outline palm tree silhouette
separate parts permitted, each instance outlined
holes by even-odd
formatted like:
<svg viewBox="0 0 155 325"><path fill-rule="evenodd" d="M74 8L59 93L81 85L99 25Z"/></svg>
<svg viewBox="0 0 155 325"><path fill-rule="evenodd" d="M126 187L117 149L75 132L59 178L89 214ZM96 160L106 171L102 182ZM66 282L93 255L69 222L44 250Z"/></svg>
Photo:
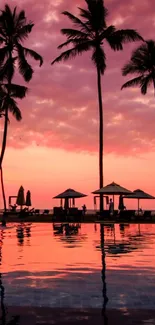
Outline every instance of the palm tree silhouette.
<svg viewBox="0 0 155 325"><path fill-rule="evenodd" d="M102 223L100 226L100 238L101 246L102 262L102 276L103 290L102 288L103 300L102 313L105 317L106 315L106 306L108 302L109 298L108 300L107 294L106 277L106 268L105 251L105 246L104 248L105 244L104 231L104 226Z"/></svg>
<svg viewBox="0 0 155 325"><path fill-rule="evenodd" d="M151 40L148 40L136 49L132 53L130 61L126 64L124 66L122 70L122 75L125 76L129 74L136 74L137 76L123 84L122 88L121 89L130 87L139 86L142 94L144 95L147 93L148 87L152 84L154 88L154 92L155 90L155 41Z"/></svg>
<svg viewBox="0 0 155 325"><path fill-rule="evenodd" d="M3 134L2 147L0 157L0 168L1 168L6 147L8 127L9 115L10 110L19 121L21 119L21 115L15 100L14 101L14 97L19 98L24 98L23 92L24 88L20 88L23 86L16 85L12 85L12 83L16 68L17 66L19 72L27 83L30 81L33 75L33 70L31 66L27 60L27 55L39 61L41 66L43 62L42 58L39 54L32 50L23 46L24 40L28 38L28 37L31 32L34 25L32 22L27 22L26 16L23 10L18 13L17 12L16 6L12 11L8 5L5 5L5 9L1 11L0 18L0 83L4 89L4 91L7 95L7 100L2 100L0 103L0 111L2 111L4 115L4 130ZM11 95L13 90L14 95Z"/></svg>
<svg viewBox="0 0 155 325"><path fill-rule="evenodd" d="M0 298L1 314L1 324L4 325L15 325L19 324L19 322L20 316L18 315L13 316L11 320L7 322L7 312L5 304L5 288L2 279L2 274L0 271ZM2 263L2 249L4 237L4 233L3 235L4 230L1 230L0 245L0 266Z"/></svg>
<svg viewBox="0 0 155 325"><path fill-rule="evenodd" d="M102 188L103 186L103 113L102 100L101 79L101 75L105 75L104 74L106 67L106 57L104 49L104 41L106 41L114 51L123 50L123 44L129 42L133 41L142 40L142 38L134 29L117 30L113 25L107 26L106 20L107 18L108 12L104 5L104 0L85 0L88 9L79 8L80 18L74 15L67 11L64 11L62 14L68 17L76 27L72 29L70 28L65 29L61 29L61 33L67 37L67 41L58 46L59 49L69 45L73 46L56 58L52 63L64 61L74 57L90 50L92 50L92 55L91 59L96 68L97 72L98 100L99 108L99 187ZM104 196L100 195L100 211L103 211L103 197Z"/></svg>
<svg viewBox="0 0 155 325"><path fill-rule="evenodd" d="M20 121L22 118L21 112L17 104L16 99L22 99L25 97L28 90L27 87L18 85L16 84L11 84L10 89L10 93L8 96L8 84L4 83L2 84L1 82L0 89L0 117L4 117L5 115L5 108L8 107L8 111L14 116L17 121ZM1 181L2 193L4 205L4 209L5 213L7 209L6 206L6 201L4 185L3 176L2 164L1 167ZM9 118L8 121L9 123ZM5 124L4 127L5 129Z"/></svg>

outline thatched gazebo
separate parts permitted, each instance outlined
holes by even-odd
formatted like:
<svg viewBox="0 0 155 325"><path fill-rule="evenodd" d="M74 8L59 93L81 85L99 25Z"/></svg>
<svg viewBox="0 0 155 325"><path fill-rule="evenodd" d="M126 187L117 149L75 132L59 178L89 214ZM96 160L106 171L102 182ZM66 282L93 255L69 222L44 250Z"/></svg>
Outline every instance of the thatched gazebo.
<svg viewBox="0 0 155 325"><path fill-rule="evenodd" d="M103 196L106 195L112 195L113 197L113 203L114 201L114 196L119 195L132 194L132 191L129 190L119 185L114 182L111 183L107 185L102 188L92 192L94 194L103 194Z"/></svg>
<svg viewBox="0 0 155 325"><path fill-rule="evenodd" d="M138 201L138 212L140 208L140 200L142 199L146 199L144 200L149 199L155 199L155 197L139 189L135 190L134 189L133 193L125 195L124 198L131 199L137 199Z"/></svg>
<svg viewBox="0 0 155 325"><path fill-rule="evenodd" d="M87 195L84 194L76 191L74 189L70 189L70 188L68 189L54 197L52 198L56 199L60 199L60 206L63 206L63 204L62 200L64 199L64 208L67 209L70 207L74 207L75 205L75 199L78 198L86 197Z"/></svg>

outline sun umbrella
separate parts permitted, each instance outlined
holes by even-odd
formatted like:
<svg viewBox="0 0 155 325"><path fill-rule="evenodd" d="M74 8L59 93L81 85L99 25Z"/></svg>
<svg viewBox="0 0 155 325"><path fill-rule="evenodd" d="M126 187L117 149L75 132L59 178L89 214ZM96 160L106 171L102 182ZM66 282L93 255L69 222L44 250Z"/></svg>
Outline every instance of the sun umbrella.
<svg viewBox="0 0 155 325"><path fill-rule="evenodd" d="M134 189L133 193L129 194L124 196L124 198L133 199L137 199L138 201L138 212L139 210L139 205L140 207L139 203L140 205L140 199L155 199L155 197L139 189L135 190Z"/></svg>
<svg viewBox="0 0 155 325"><path fill-rule="evenodd" d="M29 207L32 205L31 202L31 192L29 191L27 191L26 198L26 204L25 205Z"/></svg>
<svg viewBox="0 0 155 325"><path fill-rule="evenodd" d="M67 189L67 190L54 197L55 198L80 198L88 196L84 194L76 191L72 189Z"/></svg>
<svg viewBox="0 0 155 325"><path fill-rule="evenodd" d="M23 186L21 186L18 192L16 203L17 205L21 206L21 210L22 208L22 206L25 205L24 190Z"/></svg>
<svg viewBox="0 0 155 325"><path fill-rule="evenodd" d="M113 202L114 200L114 195L118 195L129 194L133 193L131 191L119 185L114 182L113 182L109 184L100 189L93 192L91 193L96 194L102 194L113 195Z"/></svg>
<svg viewBox="0 0 155 325"><path fill-rule="evenodd" d="M75 205L75 201L74 199L76 198L80 198L88 196L84 194L76 191L75 190L68 188L70 189L68 189L65 191L54 197L54 199L65 199L65 209L68 205L69 207L69 199L73 199L73 205L74 207Z"/></svg>
<svg viewBox="0 0 155 325"><path fill-rule="evenodd" d="M91 193L96 194L100 194L104 193L102 194L117 195L125 194L129 194L133 193L129 190L113 182L100 189L93 192Z"/></svg>

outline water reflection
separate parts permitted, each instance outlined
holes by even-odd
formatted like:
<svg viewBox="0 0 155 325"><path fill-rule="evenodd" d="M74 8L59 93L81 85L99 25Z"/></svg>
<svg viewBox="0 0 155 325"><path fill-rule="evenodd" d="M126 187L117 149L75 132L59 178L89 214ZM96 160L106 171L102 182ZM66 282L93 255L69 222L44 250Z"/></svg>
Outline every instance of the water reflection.
<svg viewBox="0 0 155 325"><path fill-rule="evenodd" d="M2 325L5 325L6 321L6 312L4 303L4 299L5 291L4 286L2 280L2 274L0 271L0 285L1 295L0 293L1 297L1 312L2 314L1 319ZM0 267L2 263L2 248L4 236L4 230L1 230L0 237Z"/></svg>
<svg viewBox="0 0 155 325"><path fill-rule="evenodd" d="M83 241L87 239L87 235L83 234L82 236L79 232L79 231L81 228L81 224L77 223L64 223L60 224L53 224L53 234L59 238L59 240L68 244L70 245L66 247L68 247L72 248L80 246Z"/></svg>
<svg viewBox="0 0 155 325"><path fill-rule="evenodd" d="M25 237L30 238L31 236L31 224L28 224L26 225L22 223L18 225L16 229L16 234L18 242L18 243L19 246L23 246L24 244L24 239Z"/></svg>
<svg viewBox="0 0 155 325"><path fill-rule="evenodd" d="M104 249L105 244L104 227L105 226L101 224L100 227L100 233L101 249L102 265L102 279L103 287L102 289L103 299L102 314L104 318L104 324L108 324L108 318L106 314L106 306L108 302L107 292L106 277L106 262L105 247Z"/></svg>
<svg viewBox="0 0 155 325"><path fill-rule="evenodd" d="M100 225L71 223L59 224L33 224L31 229L31 224L17 224L11 231L5 231L6 240L3 249L3 264L1 269L5 275L5 283L7 294L8 304L27 305L46 307L67 307L78 308L81 303L82 308L102 308L102 314L104 318L104 324L108 324L107 312L107 308L122 308L122 310L128 310L128 306L132 307L136 301L138 307L143 298L146 289L148 297L151 289L151 294L154 298L153 285L155 270L153 262L155 245L155 227L145 226L117 224ZM2 296L4 295L3 285L0 281L0 288ZM30 248L26 243L31 237L31 243ZM19 259L19 251L21 251L21 259ZM2 305L5 299L1 299ZM131 286L134 281L135 286Z"/></svg>
<svg viewBox="0 0 155 325"><path fill-rule="evenodd" d="M130 225L128 224L121 224L123 223L119 224L119 226L121 237L125 237L126 235L126 231L129 229Z"/></svg>

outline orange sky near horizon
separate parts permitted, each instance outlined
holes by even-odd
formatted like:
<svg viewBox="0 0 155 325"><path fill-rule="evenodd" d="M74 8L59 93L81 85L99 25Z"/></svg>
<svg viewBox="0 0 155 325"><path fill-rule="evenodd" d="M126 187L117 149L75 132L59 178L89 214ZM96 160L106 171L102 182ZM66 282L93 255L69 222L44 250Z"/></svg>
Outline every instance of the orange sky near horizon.
<svg viewBox="0 0 155 325"><path fill-rule="evenodd" d="M25 191L30 190L32 194L32 203L33 207L42 209L47 208L51 208L56 205L59 205L59 200L53 200L52 197L70 187L89 195L87 197L76 201L78 207L85 203L88 208L93 208L93 195L90 193L98 188L98 156L94 154L68 152L60 149L49 149L35 146L24 149L17 149L7 148L4 166L4 174L7 197L10 195L16 195L20 186L23 185ZM155 180L154 167L155 153L149 153L141 155L141 157L121 157L110 154L104 156L104 183L105 185L113 181L131 190L139 188L155 196ZM155 209L155 204L154 200L143 200L141 203L142 208ZM132 208L136 208L138 203L134 200L125 200L127 207ZM2 198L1 197L0 206L3 207Z"/></svg>

